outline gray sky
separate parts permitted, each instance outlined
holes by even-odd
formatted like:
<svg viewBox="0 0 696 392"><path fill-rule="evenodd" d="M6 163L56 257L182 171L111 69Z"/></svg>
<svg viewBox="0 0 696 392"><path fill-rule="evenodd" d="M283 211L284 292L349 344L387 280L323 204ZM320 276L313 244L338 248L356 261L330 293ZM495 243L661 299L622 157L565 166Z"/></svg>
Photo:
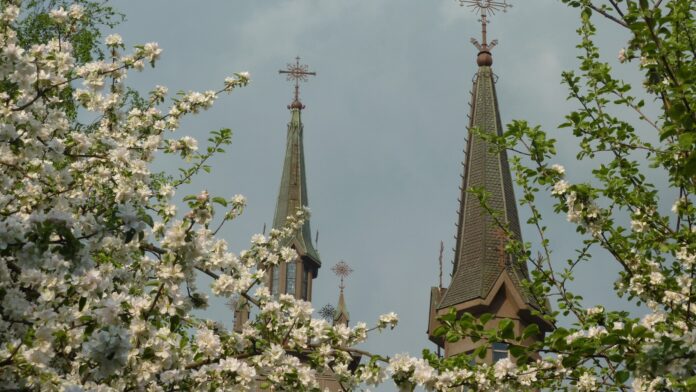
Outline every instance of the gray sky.
<svg viewBox="0 0 696 392"><path fill-rule="evenodd" d="M454 0L285 0L227 1L121 0L112 3L127 15L127 21L116 28L129 46L156 40L165 51L157 67L129 75L131 85L143 92L160 83L172 91L219 89L225 77L236 71L251 71L252 85L220 99L213 109L183 123L182 133L196 136L202 145L208 131L228 127L235 133L227 154L213 160L213 173L197 179L190 192L206 188L214 195L244 194L249 200L247 212L222 233L236 251L246 248L250 236L272 221L283 159L292 85L276 72L299 55L318 75L302 87L305 148L312 227L321 231L318 246L323 262L314 290L314 308L337 301L338 281L329 268L342 259L356 270L347 282L346 297L352 321L372 322L381 314L394 310L402 319L397 329L372 338L365 348L384 355L407 351L418 356L423 347L433 348L426 336L429 287L437 284L439 241L445 240L447 276L452 250L471 81L476 69L476 50L468 40L481 35L477 18ZM566 90L560 83L561 71L575 68L578 19L575 11L554 0L517 0L509 13L494 16L488 35L501 41L494 51L494 70L500 78L497 87L503 123L520 118L541 126L559 140L559 163L566 165L571 181L588 180L589 164L575 162L576 142L569 133L556 127L576 104L566 101ZM589 306L605 303L609 308L627 308L624 303L611 298L616 268L604 254L581 269L576 283ZM564 217L551 217L548 199L542 198L552 231L553 249L559 261L572 256L579 242ZM603 56L630 80L638 80L634 64L618 65L616 55L626 39L613 25L600 22ZM220 304L214 304L207 314L229 324L233 316ZM537 241L530 227L523 227L525 240ZM526 221L527 210L521 209L521 222Z"/></svg>

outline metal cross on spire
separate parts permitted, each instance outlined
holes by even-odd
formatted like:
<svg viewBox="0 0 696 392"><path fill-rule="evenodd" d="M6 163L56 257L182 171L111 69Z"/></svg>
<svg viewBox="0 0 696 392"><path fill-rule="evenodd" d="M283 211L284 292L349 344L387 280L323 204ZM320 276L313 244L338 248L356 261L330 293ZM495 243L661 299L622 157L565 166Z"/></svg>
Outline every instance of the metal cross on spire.
<svg viewBox="0 0 696 392"><path fill-rule="evenodd" d="M353 271L353 270L345 261L341 261L332 267L332 271L340 278L340 283L339 287L342 292L345 287L344 282L344 278L348 277Z"/></svg>
<svg viewBox="0 0 696 392"><path fill-rule="evenodd" d="M490 51L493 47L497 45L498 41L494 40L489 44L487 41L487 31L488 17L494 15L499 11L506 12L508 8L512 8L512 5L507 3L507 0L458 0L461 6L467 6L474 12L481 16L482 30L482 43L479 43L476 39L472 38L471 41L480 51Z"/></svg>
<svg viewBox="0 0 696 392"><path fill-rule="evenodd" d="M310 72L307 65L301 64L299 55L296 59L295 64L289 63L287 65L287 69L283 70L279 70L279 74L287 74L287 81L295 81L294 101L288 108L297 108L301 109L305 107L303 106L299 100L299 82L308 82L308 76L316 76L316 72Z"/></svg>

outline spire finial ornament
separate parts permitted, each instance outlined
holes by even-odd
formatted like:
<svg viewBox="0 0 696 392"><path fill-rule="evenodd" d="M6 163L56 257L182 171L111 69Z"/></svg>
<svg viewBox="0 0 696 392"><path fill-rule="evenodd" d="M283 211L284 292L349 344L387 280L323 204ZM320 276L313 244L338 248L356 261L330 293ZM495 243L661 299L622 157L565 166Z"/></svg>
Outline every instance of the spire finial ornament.
<svg viewBox="0 0 696 392"><path fill-rule="evenodd" d="M299 55L296 59L295 64L289 63L287 65L287 69L283 70L279 70L279 74L287 74L287 81L295 81L294 100L288 107L290 109L304 109L305 106L299 101L299 82L308 82L308 76L316 76L316 72L310 72L307 65L301 64Z"/></svg>
<svg viewBox="0 0 696 392"><path fill-rule="evenodd" d="M472 44L479 50L479 57L477 60L480 66L485 65L489 66L492 65L492 59L490 52L497 44L498 40L492 40L489 44L487 40L487 25L489 22L488 17L494 15L499 11L505 12L513 6L507 3L507 0L458 0L461 6L467 6L475 13L480 15L480 21L482 24L482 43L480 43L474 38L471 39Z"/></svg>
<svg viewBox="0 0 696 392"><path fill-rule="evenodd" d="M336 312L336 308L331 304L326 304L318 312L319 316L329 322L333 322L335 317Z"/></svg>
<svg viewBox="0 0 696 392"><path fill-rule="evenodd" d="M340 261L340 262L333 266L332 269L333 273L339 277L340 277L340 283L339 287L342 292L345 287L344 282L344 278L348 277L354 270L344 261Z"/></svg>

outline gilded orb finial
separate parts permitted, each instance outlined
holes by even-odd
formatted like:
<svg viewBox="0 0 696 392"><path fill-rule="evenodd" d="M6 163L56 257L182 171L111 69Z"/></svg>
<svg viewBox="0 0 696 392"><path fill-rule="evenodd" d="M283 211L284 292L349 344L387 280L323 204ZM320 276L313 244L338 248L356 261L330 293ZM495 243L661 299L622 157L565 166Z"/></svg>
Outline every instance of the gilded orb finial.
<svg viewBox="0 0 696 392"><path fill-rule="evenodd" d="M305 106L299 101L299 82L308 82L308 76L316 76L316 72L310 72L307 65L301 64L299 55L296 59L295 64L289 63L288 62L286 70L279 70L279 74L287 74L287 81L295 81L294 101L287 107L290 109L304 109Z"/></svg>

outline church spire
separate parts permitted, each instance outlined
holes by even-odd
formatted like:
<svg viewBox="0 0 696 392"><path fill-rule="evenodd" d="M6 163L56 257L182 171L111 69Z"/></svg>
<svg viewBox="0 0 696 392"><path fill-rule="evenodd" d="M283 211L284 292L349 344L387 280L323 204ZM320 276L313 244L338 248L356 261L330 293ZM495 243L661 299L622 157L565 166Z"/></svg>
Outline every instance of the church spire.
<svg viewBox="0 0 696 392"><path fill-rule="evenodd" d="M472 188L483 189L488 195L487 202L489 207L500 213L497 219L508 227L508 234L521 241L521 234L512 181L506 151L492 152L486 141L471 130L476 129L480 132L501 136L503 132L495 86L491 50L498 41L487 42L487 31L488 17L497 11L503 11L510 6L506 1L478 0L458 0L462 6L467 5L481 16L482 30L482 43L472 39L479 52L477 58L478 69L471 94L471 107L459 209L453 271L450 285L445 289L431 288L431 305L428 331L431 339L440 346L444 346L446 356L469 351L477 345L473 342L451 344L431 335L438 323L436 318L453 308L460 312L466 311L474 314L491 313L495 315L494 321L499 318L513 318L522 324L537 323L544 330L543 322L531 315L537 304L527 293L521 282L529 277L525 260L517 260L514 256L505 252L506 232L499 227L498 223L481 205L477 197L467 191Z"/></svg>
<svg viewBox="0 0 696 392"><path fill-rule="evenodd" d="M503 131L495 88L494 75L491 68L492 62L491 49L497 44L497 40L487 43L487 17L496 11L503 10L510 6L506 1L474 0L460 0L461 5L467 5L481 16L483 44L471 39L479 51L477 58L478 70L472 90L469 132L461 191L455 250L455 259L451 283L440 303L439 308L447 307L476 298L485 298L503 272L507 272L516 283L527 277L527 268L499 251L506 241L501 230L490 215L480 204L476 197L466 190L474 187L485 189L490 195L488 202L493 209L502 213L502 222L508 225L510 232L520 240L520 229L509 166L506 151L491 153L487 144L481 137L471 132L472 127L484 132L502 135Z"/></svg>
<svg viewBox="0 0 696 392"><path fill-rule="evenodd" d="M338 304L334 314L333 321L334 325L342 324L343 325L348 326L350 317L345 301L344 294L345 285L343 279L347 277L354 271L345 261L341 261L332 267L332 271L340 278L339 290L340 289Z"/></svg>
<svg viewBox="0 0 696 392"><path fill-rule="evenodd" d="M303 126L301 116L302 110L305 106L299 101L299 83L307 81L307 77L317 73L308 71L308 66L300 64L298 56L294 65L289 63L287 69L278 72L287 75L287 80L295 82L294 100L288 107L291 113L291 118L287 128L287 137L285 157L273 223L273 229L282 229L287 222L287 217L295 214L303 208L308 207L308 200L303 141ZM281 268L273 268L269 273L269 286L273 294L287 293L306 300L311 300L311 280L317 276L321 262L317 251L312 241L312 232L308 218L288 244L298 253L299 259L294 263L289 263Z"/></svg>

